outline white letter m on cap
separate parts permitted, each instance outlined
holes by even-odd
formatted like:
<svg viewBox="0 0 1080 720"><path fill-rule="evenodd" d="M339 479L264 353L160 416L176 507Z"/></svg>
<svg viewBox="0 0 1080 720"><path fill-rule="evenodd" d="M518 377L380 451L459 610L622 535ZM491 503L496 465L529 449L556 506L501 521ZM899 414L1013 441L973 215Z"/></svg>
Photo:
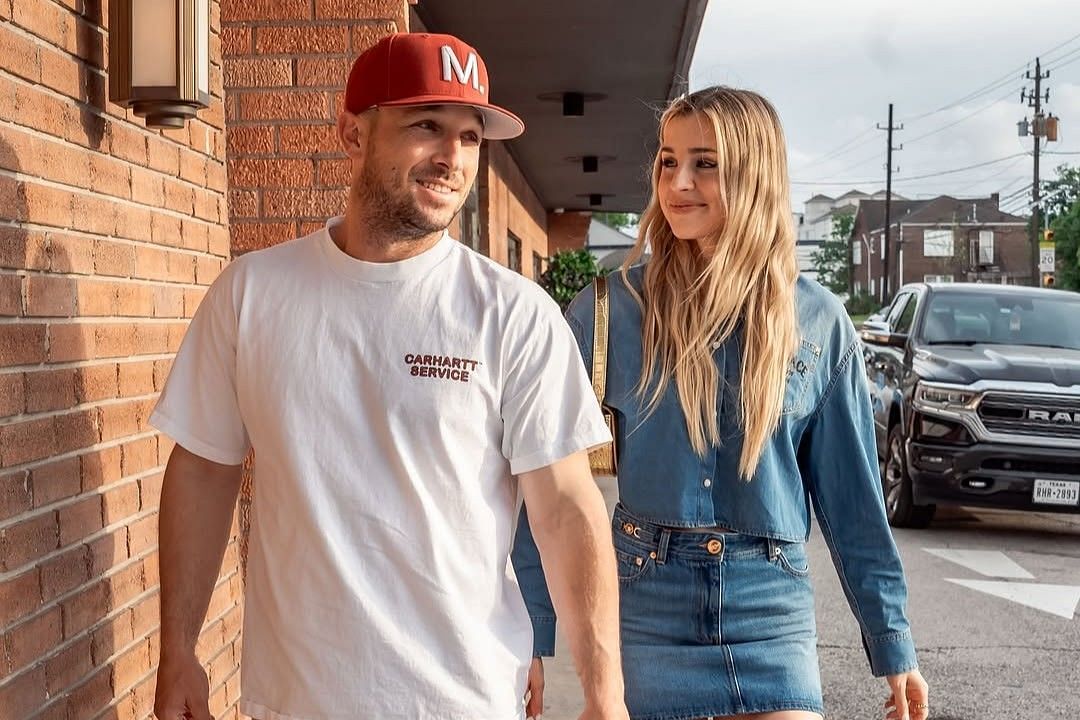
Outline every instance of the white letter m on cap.
<svg viewBox="0 0 1080 720"><path fill-rule="evenodd" d="M458 59L449 45L441 46L442 76L443 81L450 82L455 79L464 86L470 84L470 77L472 87L482 93L486 92L484 87L480 86L479 81L477 58L475 54L470 52L463 69Z"/></svg>

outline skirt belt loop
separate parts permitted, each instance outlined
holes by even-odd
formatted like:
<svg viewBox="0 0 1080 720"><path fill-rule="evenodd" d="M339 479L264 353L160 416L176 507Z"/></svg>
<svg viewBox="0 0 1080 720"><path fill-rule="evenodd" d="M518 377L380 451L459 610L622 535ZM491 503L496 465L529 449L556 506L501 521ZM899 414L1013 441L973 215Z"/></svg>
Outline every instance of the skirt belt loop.
<svg viewBox="0 0 1080 720"><path fill-rule="evenodd" d="M667 528L663 528L660 532L659 540L656 558L656 563L661 565L665 563L667 555L669 543L671 536L671 530Z"/></svg>

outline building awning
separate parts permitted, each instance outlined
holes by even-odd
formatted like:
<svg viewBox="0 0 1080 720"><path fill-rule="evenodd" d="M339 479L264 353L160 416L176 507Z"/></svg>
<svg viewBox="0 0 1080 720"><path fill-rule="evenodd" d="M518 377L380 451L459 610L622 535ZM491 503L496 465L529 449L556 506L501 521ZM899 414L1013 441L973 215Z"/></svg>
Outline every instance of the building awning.
<svg viewBox="0 0 1080 720"><path fill-rule="evenodd" d="M422 0L413 8L428 30L454 34L477 48L487 63L492 85L492 100L521 116L528 127L525 135L508 143L509 149L546 209L640 212L647 201L649 164L656 150L656 125L659 112L668 100L686 91L690 65L708 0L545 0L541 2L508 2L504 0ZM583 116L563 116L563 93L582 93L585 97ZM598 172L584 173L581 157L598 157ZM601 205L590 205L594 195L600 195Z"/></svg>

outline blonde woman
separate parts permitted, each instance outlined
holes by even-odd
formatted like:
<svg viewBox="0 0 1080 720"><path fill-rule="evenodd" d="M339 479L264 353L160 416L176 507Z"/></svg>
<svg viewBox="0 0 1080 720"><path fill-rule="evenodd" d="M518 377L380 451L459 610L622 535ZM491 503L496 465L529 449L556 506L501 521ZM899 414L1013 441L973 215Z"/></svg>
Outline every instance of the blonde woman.
<svg viewBox="0 0 1080 720"><path fill-rule="evenodd" d="M660 147L653 166L651 199L641 221L638 240L621 272L611 275L609 365L605 400L617 417L619 503L612 523L619 566L622 651L628 709L635 720L672 720L716 717L761 720L818 720L824 713L817 654L813 597L806 548L812 505L862 634L872 674L887 677L889 696L881 715L891 719L928 717L927 686L919 671L906 612L906 580L884 513L866 380L855 332L841 304L820 286L797 275L783 132L773 107L756 93L714 86L672 102L660 121ZM520 529L514 560L534 623L536 656L553 652L554 619L526 523ZM594 299L591 287L576 299L566 314L587 365L592 359ZM541 687L542 666L535 660L532 687ZM638 266L649 243L652 259Z"/></svg>

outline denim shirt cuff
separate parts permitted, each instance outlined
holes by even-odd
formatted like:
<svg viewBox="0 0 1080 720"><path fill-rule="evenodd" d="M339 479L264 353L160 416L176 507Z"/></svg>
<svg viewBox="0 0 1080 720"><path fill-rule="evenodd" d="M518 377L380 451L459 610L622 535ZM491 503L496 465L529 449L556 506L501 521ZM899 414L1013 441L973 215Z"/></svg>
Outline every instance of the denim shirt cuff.
<svg viewBox="0 0 1080 720"><path fill-rule="evenodd" d="M552 616L530 616L533 629L533 657L551 657L555 656L556 634L556 618Z"/></svg>
<svg viewBox="0 0 1080 720"><path fill-rule="evenodd" d="M871 667L871 671L876 678L904 673L914 669L918 666L914 641L909 631L901 631L874 638L864 638L864 644Z"/></svg>

